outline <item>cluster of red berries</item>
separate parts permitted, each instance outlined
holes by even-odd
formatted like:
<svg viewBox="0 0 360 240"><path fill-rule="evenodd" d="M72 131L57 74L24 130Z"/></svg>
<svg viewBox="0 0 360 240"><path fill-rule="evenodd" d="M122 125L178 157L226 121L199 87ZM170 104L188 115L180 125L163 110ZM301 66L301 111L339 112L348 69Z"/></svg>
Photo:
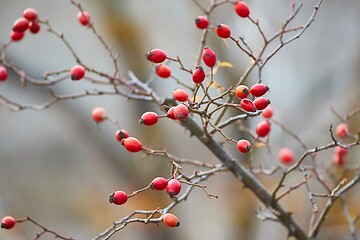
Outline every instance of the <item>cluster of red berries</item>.
<svg viewBox="0 0 360 240"><path fill-rule="evenodd" d="M259 83L253 85L250 89L245 85L239 85L235 90L235 94L240 100L240 105L245 111L250 112L255 112L258 110L263 110L270 104L270 100L262 96L269 90L269 86ZM250 94L254 97L256 97L253 101L248 98L249 94Z"/></svg>
<svg viewBox="0 0 360 240"><path fill-rule="evenodd" d="M25 35L26 30L28 30L32 33L35 34L39 32L40 30L40 23L38 19L38 14L36 10L32 8L28 8L23 11L23 17L16 20L13 25L12 31L10 35L10 39L15 42L21 40Z"/></svg>

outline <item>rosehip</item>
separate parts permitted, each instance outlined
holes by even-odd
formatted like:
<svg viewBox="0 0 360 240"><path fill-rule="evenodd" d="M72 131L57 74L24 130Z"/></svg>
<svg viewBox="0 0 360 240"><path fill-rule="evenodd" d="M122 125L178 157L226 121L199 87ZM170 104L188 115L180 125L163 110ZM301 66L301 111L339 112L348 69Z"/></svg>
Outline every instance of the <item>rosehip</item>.
<svg viewBox="0 0 360 240"><path fill-rule="evenodd" d="M171 70L168 66L161 64L156 67L156 73L159 77L166 78L167 78L171 76Z"/></svg>
<svg viewBox="0 0 360 240"><path fill-rule="evenodd" d="M243 85L239 85L235 90L235 92L236 96L240 99L246 98L249 94L249 90L247 86Z"/></svg>
<svg viewBox="0 0 360 240"><path fill-rule="evenodd" d="M83 78L85 74L85 70L87 69L81 65L77 65L73 67L72 66L70 73L72 81L73 80L79 80Z"/></svg>
<svg viewBox="0 0 360 240"><path fill-rule="evenodd" d="M179 104L179 105L175 107L174 112L174 116L175 114L176 119L181 120L183 120L187 118L189 114L189 112L188 107L183 104Z"/></svg>
<svg viewBox="0 0 360 240"><path fill-rule="evenodd" d="M293 163L294 161L294 154L292 150L288 148L282 148L278 153L278 157L281 163L285 165L288 165Z"/></svg>
<svg viewBox="0 0 360 240"><path fill-rule="evenodd" d="M119 130L117 130L115 134L116 139L120 142L124 139L129 137L129 135L127 131L123 129Z"/></svg>
<svg viewBox="0 0 360 240"><path fill-rule="evenodd" d="M179 194L181 190L181 184L179 180L175 179L171 179L168 183L167 188L166 186L166 190L170 197L172 198Z"/></svg>
<svg viewBox="0 0 360 240"><path fill-rule="evenodd" d="M86 26L90 24L91 17L90 14L86 11L80 12L82 11L80 11L77 16L78 20L82 25Z"/></svg>
<svg viewBox="0 0 360 240"><path fill-rule="evenodd" d="M217 24L216 31L217 35L221 38L229 38L231 35L231 31L229 27L227 25L223 24L219 24L218 26Z"/></svg>
<svg viewBox="0 0 360 240"><path fill-rule="evenodd" d="M170 213L165 213L163 217L163 221L167 226L172 227L179 227L180 225L180 223L177 217L174 215Z"/></svg>
<svg viewBox="0 0 360 240"><path fill-rule="evenodd" d="M8 74L7 70L4 66L0 66L0 81L6 81L8 76Z"/></svg>
<svg viewBox="0 0 360 240"><path fill-rule="evenodd" d="M139 121L140 123L141 124L145 124L143 125L150 126L156 124L158 121L158 114L157 114L154 112L145 112L141 117Z"/></svg>
<svg viewBox="0 0 360 240"><path fill-rule="evenodd" d="M29 21L31 22L36 20L38 17L38 13L35 9L31 8L28 8L24 10L23 13L23 17Z"/></svg>
<svg viewBox="0 0 360 240"><path fill-rule="evenodd" d="M99 107L97 107L93 109L91 114L93 119L96 123L103 122L107 117L107 113L105 108Z"/></svg>
<svg viewBox="0 0 360 240"><path fill-rule="evenodd" d="M259 137L264 137L268 135L271 129L271 124L267 121L263 121L259 123L258 124L256 128L256 132Z"/></svg>
<svg viewBox="0 0 360 240"><path fill-rule="evenodd" d="M192 79L194 83L199 84L203 82L206 76L205 72L203 68L204 67L199 66L198 65L192 75Z"/></svg>
<svg viewBox="0 0 360 240"><path fill-rule="evenodd" d="M347 148L343 148L339 146L336 146L334 149L335 154L341 156L339 157L343 157L347 155L348 154L348 150Z"/></svg>
<svg viewBox="0 0 360 240"><path fill-rule="evenodd" d="M167 187L168 183L168 180L162 177L156 177L151 183L150 185L151 189L159 190L163 190Z"/></svg>
<svg viewBox="0 0 360 240"><path fill-rule="evenodd" d="M176 120L177 119L175 115L174 111L176 107L171 107L167 112L167 117L171 119Z"/></svg>
<svg viewBox="0 0 360 240"><path fill-rule="evenodd" d="M237 147L240 152L245 153L249 152L251 149L251 143L247 140L241 139L243 140L239 140L237 143Z"/></svg>
<svg viewBox="0 0 360 240"><path fill-rule="evenodd" d="M142 150L142 143L137 139L133 137L128 137L123 140L122 143L126 149L127 150L130 152L138 152Z"/></svg>
<svg viewBox="0 0 360 240"><path fill-rule="evenodd" d="M250 88L250 92L253 96L258 97L259 97L263 95L269 90L268 86L267 86L263 84L257 83L259 84L255 84Z"/></svg>
<svg viewBox="0 0 360 240"><path fill-rule="evenodd" d="M208 27L209 25L209 21L207 17L205 16L198 16L195 20L195 22L196 26L200 29L204 29Z"/></svg>
<svg viewBox="0 0 360 240"><path fill-rule="evenodd" d="M16 223L15 219L13 217L9 216L6 216L2 219L1 224L1 228L8 229L10 229L14 227Z"/></svg>
<svg viewBox="0 0 360 240"><path fill-rule="evenodd" d="M339 123L341 124L337 125L336 130L336 135L340 138L344 138L348 136L349 132L348 127L346 123Z"/></svg>
<svg viewBox="0 0 360 240"><path fill-rule="evenodd" d="M234 4L234 8L236 12L240 17L245 18L249 16L250 12L250 10L246 3L242 1L239 1Z"/></svg>
<svg viewBox="0 0 360 240"><path fill-rule="evenodd" d="M128 198L128 196L125 192L121 191L116 191L111 194L110 194L109 198L109 202L112 203L116 204L117 205L121 205L127 202Z"/></svg>
<svg viewBox="0 0 360 240"><path fill-rule="evenodd" d="M265 118L270 119L273 115L273 111L271 106L267 106L263 111L261 115Z"/></svg>
<svg viewBox="0 0 360 240"><path fill-rule="evenodd" d="M270 103L270 100L267 99L263 97L258 97L260 98L256 98L253 102L257 110L262 110L266 108Z"/></svg>
<svg viewBox="0 0 360 240"><path fill-rule="evenodd" d="M40 24L36 21L32 21L34 22L30 22L29 25L29 31L34 34L38 33L40 30Z"/></svg>
<svg viewBox="0 0 360 240"><path fill-rule="evenodd" d="M10 35L10 39L15 42L20 41L25 35L25 33L23 32L18 32L12 31Z"/></svg>
<svg viewBox="0 0 360 240"><path fill-rule="evenodd" d="M14 22L12 30L15 32L24 32L28 29L29 25L29 21L27 19L23 18L20 18L18 19Z"/></svg>
<svg viewBox="0 0 360 240"><path fill-rule="evenodd" d="M337 155L335 154L332 159L332 163L338 167L343 167L345 163L345 158L343 156Z"/></svg>
<svg viewBox="0 0 360 240"><path fill-rule="evenodd" d="M250 99L245 98L240 101L240 105L245 111L252 112L256 112L256 108L254 104Z"/></svg>
<svg viewBox="0 0 360 240"><path fill-rule="evenodd" d="M180 102L184 102L188 100L189 96L187 92L185 90L181 89L176 89L173 93L173 98L176 100Z"/></svg>
<svg viewBox="0 0 360 240"><path fill-rule="evenodd" d="M204 47L202 54L202 58L206 66L211 67L211 68L215 66L216 62L216 55L210 47Z"/></svg>
<svg viewBox="0 0 360 240"><path fill-rule="evenodd" d="M163 50L159 49L153 49L151 50L146 54L146 58L150 61L154 63L160 63L164 61L165 61L166 57L167 57L165 52Z"/></svg>

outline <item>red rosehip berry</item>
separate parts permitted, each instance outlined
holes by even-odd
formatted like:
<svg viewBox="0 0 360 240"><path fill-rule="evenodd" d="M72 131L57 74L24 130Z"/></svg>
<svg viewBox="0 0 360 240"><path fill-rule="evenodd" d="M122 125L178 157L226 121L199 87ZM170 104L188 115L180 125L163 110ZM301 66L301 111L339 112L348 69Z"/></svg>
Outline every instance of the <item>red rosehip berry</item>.
<svg viewBox="0 0 360 240"><path fill-rule="evenodd" d="M156 177L151 183L150 185L151 189L156 190L163 190L167 187L168 183L168 180L162 177Z"/></svg>
<svg viewBox="0 0 360 240"><path fill-rule="evenodd" d="M229 27L227 25L223 24L219 24L218 26L217 24L216 31L217 35L221 38L225 38L225 39L230 37L231 35L231 31Z"/></svg>
<svg viewBox="0 0 360 240"><path fill-rule="evenodd" d="M167 57L165 52L163 50L159 49L153 49L149 51L146 55L147 60L148 60L154 63L160 63L164 61L165 61L166 57Z"/></svg>
<svg viewBox="0 0 360 240"><path fill-rule="evenodd" d="M250 92L253 96L258 97L259 97L265 94L269 89L269 87L263 84L257 83L259 84L255 84L250 88Z"/></svg>
<svg viewBox="0 0 360 240"><path fill-rule="evenodd" d="M109 198L109 202L112 203L116 204L117 205L121 205L126 203L128 199L128 195L125 192L121 191L116 191L111 194L110 194Z"/></svg>
<svg viewBox="0 0 360 240"><path fill-rule="evenodd" d="M133 137L128 137L123 140L122 143L126 149L127 150L130 152L138 152L142 150L142 143L137 139Z"/></svg>
<svg viewBox="0 0 360 240"><path fill-rule="evenodd" d="M176 120L177 119L174 112L175 108L176 107L171 107L167 112L167 117L171 119Z"/></svg>
<svg viewBox="0 0 360 240"><path fill-rule="evenodd" d="M91 16L90 15L87 11L82 11L82 12L80 11L77 16L78 20L80 23L81 24L84 26L86 26L90 25Z"/></svg>
<svg viewBox="0 0 360 240"><path fill-rule="evenodd" d="M209 47L204 47L202 54L202 58L204 63L209 67L211 67L211 68L215 66L216 62L216 55L213 50Z"/></svg>
<svg viewBox="0 0 360 240"><path fill-rule="evenodd" d="M267 106L263 111L261 115L265 118L270 119L273 115L273 110L271 106Z"/></svg>
<svg viewBox="0 0 360 240"><path fill-rule="evenodd" d="M20 41L25 35L25 33L23 32L18 32L12 31L10 35L10 39L15 42Z"/></svg>
<svg viewBox="0 0 360 240"><path fill-rule="evenodd" d="M91 115L94 121L97 123L103 122L107 117L107 113L105 108L99 107L97 107L92 110Z"/></svg>
<svg viewBox="0 0 360 240"><path fill-rule="evenodd" d="M31 22L29 24L29 31L34 34L38 33L39 32L41 27L40 26L39 22L35 21Z"/></svg>
<svg viewBox="0 0 360 240"><path fill-rule="evenodd" d="M117 130L115 134L116 139L120 142L124 139L129 137L129 135L127 131L123 129L119 130Z"/></svg>
<svg viewBox="0 0 360 240"><path fill-rule="evenodd" d="M194 83L199 84L203 82L206 76L205 72L203 68L204 67L199 66L198 65L192 75L192 79Z"/></svg>
<svg viewBox="0 0 360 240"><path fill-rule="evenodd" d="M345 163L345 157L335 154L334 156L333 154L332 163L332 164L338 167L343 167Z"/></svg>
<svg viewBox="0 0 360 240"><path fill-rule="evenodd" d="M1 228L8 229L10 229L14 227L16 223L16 221L13 217L9 216L6 216L2 219L1 224Z"/></svg>
<svg viewBox="0 0 360 240"><path fill-rule="evenodd" d="M245 111L252 112L256 112L257 109L256 108L254 104L250 99L245 98L240 101L240 105Z"/></svg>
<svg viewBox="0 0 360 240"><path fill-rule="evenodd" d="M79 80L83 78L85 74L86 68L81 65L77 65L73 67L72 67L70 71L71 79L74 80Z"/></svg>
<svg viewBox="0 0 360 240"><path fill-rule="evenodd" d="M28 29L29 25L29 21L27 19L23 18L20 18L18 19L14 22L12 30L15 32L24 32Z"/></svg>
<svg viewBox="0 0 360 240"><path fill-rule="evenodd" d="M336 135L340 138L344 138L348 136L349 132L348 127L346 123L339 123L341 124L337 125L336 130Z"/></svg>
<svg viewBox="0 0 360 240"><path fill-rule="evenodd" d="M172 227L179 227L180 225L180 223L177 217L174 215L170 213L165 213L163 217L163 221L167 226Z"/></svg>
<svg viewBox="0 0 360 240"><path fill-rule="evenodd" d="M278 153L278 157L281 163L285 165L288 165L293 163L295 158L294 154L292 150L288 148L282 148Z"/></svg>
<svg viewBox="0 0 360 240"><path fill-rule="evenodd" d="M171 179L168 183L166 188L166 192L168 193L171 198L173 198L180 193L181 189L181 184L179 180L175 179Z"/></svg>
<svg viewBox="0 0 360 240"><path fill-rule="evenodd" d="M258 97L260 98L256 98L253 102L257 110L263 110L270 104L270 100L263 97Z"/></svg>
<svg viewBox="0 0 360 240"><path fill-rule="evenodd" d="M171 70L167 65L161 64L156 67L156 73L159 77L166 78L170 77L171 75Z"/></svg>
<svg viewBox="0 0 360 240"><path fill-rule="evenodd" d="M2 82L7 80L8 74L7 70L4 66L0 66L0 81L2 81Z"/></svg>
<svg viewBox="0 0 360 240"><path fill-rule="evenodd" d="M237 143L237 147L240 152L244 153L248 153L251 149L251 144L248 140L242 139L243 140L239 140Z"/></svg>
<svg viewBox="0 0 360 240"><path fill-rule="evenodd" d="M24 10L23 13L23 17L29 21L31 22L37 20L38 16L38 12L34 9L32 8L28 8Z"/></svg>
<svg viewBox="0 0 360 240"><path fill-rule="evenodd" d="M235 92L236 96L240 99L246 98L249 94L249 88L247 86L243 85L239 85L235 90Z"/></svg>
<svg viewBox="0 0 360 240"><path fill-rule="evenodd" d="M189 96L187 92L185 90L181 89L176 89L173 93L173 98L176 100L180 102L184 102L188 100Z"/></svg>
<svg viewBox="0 0 360 240"><path fill-rule="evenodd" d="M335 154L341 156L339 157L343 157L347 155L348 154L348 150L347 148L343 148L339 146L336 146L334 149Z"/></svg>
<svg viewBox="0 0 360 240"><path fill-rule="evenodd" d="M183 104L179 104L179 105L175 107L174 112L174 116L175 114L176 119L181 120L183 120L187 118L189 114L189 112L188 107Z"/></svg>
<svg viewBox="0 0 360 240"><path fill-rule="evenodd" d="M256 132L259 137L264 137L268 135L271 129L271 124L267 121L263 121L259 123L258 124L256 128Z"/></svg>
<svg viewBox="0 0 360 240"><path fill-rule="evenodd" d="M250 10L246 3L242 1L239 1L234 4L234 8L236 12L240 17L245 18L249 16L250 12Z"/></svg>
<svg viewBox="0 0 360 240"><path fill-rule="evenodd" d="M158 121L158 114L157 114L154 112L145 112L141 117L139 121L140 124L143 124L147 126L151 126L157 123Z"/></svg>
<svg viewBox="0 0 360 240"><path fill-rule="evenodd" d="M198 16L195 20L195 22L196 26L200 29L206 29L209 25L209 21L207 17L205 16Z"/></svg>

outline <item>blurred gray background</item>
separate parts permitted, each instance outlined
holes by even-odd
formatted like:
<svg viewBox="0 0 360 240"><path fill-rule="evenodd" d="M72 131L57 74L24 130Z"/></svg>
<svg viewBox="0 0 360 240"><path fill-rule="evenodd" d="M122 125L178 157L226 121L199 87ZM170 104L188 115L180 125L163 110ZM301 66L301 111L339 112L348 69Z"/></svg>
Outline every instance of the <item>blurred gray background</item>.
<svg viewBox="0 0 360 240"><path fill-rule="evenodd" d="M115 127L108 123L100 124L100 131L90 117L91 110L98 106L105 107L110 115L118 119L120 126L141 139L146 146L161 150L164 146L171 152L180 156L215 162L211 154L177 124L165 120L151 128L139 126L137 120L143 112L151 110L159 112L154 106L117 97L102 96L63 101L44 111L26 111L14 113L0 107L0 216L11 215L17 218L31 216L51 229L76 239L89 239L110 226L111 222L130 213L132 209L152 209L165 206L171 202L163 193L148 192L132 198L123 206L110 205L106 197L114 190L123 190L129 193L146 185L156 176L169 174L170 166L159 159L140 159L141 154L128 154L114 138ZM279 52L264 69L263 80L272 90L266 95L271 100L276 119L298 134L309 147L316 147L330 142L328 128L331 123L335 125L340 121L328 110L332 106L343 115L359 106L360 32L360 2L356 0L339 1L325 0L313 24L301 38ZM125 76L131 68L140 79L146 80L153 70L152 66L143 55L151 48L162 48L170 56L180 56L186 66L192 68L198 51L201 32L194 26L194 19L202 13L192 1L164 0L100 1L80 1L90 13L96 27L109 43L116 47L121 56L121 74ZM163 226L131 224L114 238L135 239L287 239L283 226L269 222L262 222L256 218L255 211L260 206L246 189L229 174L220 174L206 183L210 192L221 196L216 200L209 200L203 192L197 189L186 202L178 205L173 211L182 221L180 229L168 229ZM103 71L112 71L111 62L106 52L91 32L79 24L76 17L78 10L67 1L47 1L43 0L11 1L2 0L0 10L0 44L7 41L13 23L28 6L38 10L41 19L48 19L55 30L63 33L86 64ZM34 78L40 78L43 72L71 68L76 62L61 42L42 28L38 35L28 35L20 42L12 45L7 52L7 58ZM216 79L226 87L235 83L249 63L249 59L228 40L228 48L211 32L208 44L215 49L219 60L231 62L235 68L220 69ZM252 18L259 19L261 25L269 36L280 29L280 24L290 15L290 1L271 0L267 1L248 1ZM231 5L225 5L214 11L211 24L224 23L230 26L234 36L244 36L256 51L262 44L260 36L253 25L235 15ZM46 89L21 86L18 79L10 74L8 81L0 85L0 93L22 103L41 104L50 98ZM284 203L303 225L307 226L312 210L305 190L301 188L287 197ZM348 239L347 226L340 209L332 212L318 239ZM301 147L275 125L270 137L274 153L282 146L291 147L299 158L302 153ZM0 231L0 239L32 239L38 229L30 224L22 224L13 231ZM156 79L153 85L162 96L169 96L177 86L169 79ZM304 6L294 23L305 24L317 1L304 0ZM66 81L55 88L58 93L77 93L84 85ZM356 200L359 196L358 188L354 188L349 198L350 208L355 217L360 211ZM254 156L255 162L271 163L265 149L260 149ZM172 74L189 83L189 76L178 70L176 64L171 62ZM329 150L318 155L318 160L328 166L333 153ZM356 148L351 151L348 161L356 164L360 152ZM276 182L277 177L265 177L261 180L271 189ZM359 130L359 117L348 123L352 132ZM245 84L251 85L257 81L255 70ZM254 129L260 118L248 121L250 129ZM301 175L294 175L289 184L301 180ZM314 191L321 190L314 182ZM317 199L320 208L325 203ZM231 131L231 135L236 138L238 133ZM209 1L199 1L205 6Z"/></svg>

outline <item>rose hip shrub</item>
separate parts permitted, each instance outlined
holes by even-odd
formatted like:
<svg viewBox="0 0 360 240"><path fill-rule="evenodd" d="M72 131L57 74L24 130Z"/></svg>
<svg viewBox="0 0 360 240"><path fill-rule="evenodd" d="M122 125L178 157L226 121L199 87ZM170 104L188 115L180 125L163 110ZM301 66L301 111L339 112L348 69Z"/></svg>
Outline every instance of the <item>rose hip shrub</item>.
<svg viewBox="0 0 360 240"><path fill-rule="evenodd" d="M116 218L105 222L107 227L100 229L93 239L121 238L122 230L132 223L143 223L134 226L149 232L155 239L163 239L162 234L172 233L171 237L182 230L200 231L197 219L209 229L243 226L241 217L250 225L274 222L283 227L275 238L315 239L325 233L330 213L340 212L347 221L350 236L356 240L356 223L360 213L353 213L348 196L360 178L359 167L350 159L360 142L359 126L353 124L359 117L359 106L340 113L336 108L330 108L332 123L320 130L326 138L316 143L303 138L302 131L307 131L311 124L295 104L288 112L281 111L282 103L289 102L298 89L289 89L287 83L293 79L286 79L279 85L266 73L272 70L270 63L288 46L307 33L322 6L322 0L307 5L312 11L302 14L302 4L289 0L290 16L277 23L279 29L272 31L265 26L271 24L258 16L260 9L251 8L258 5L245 1L211 1L207 4L193 0L193 7L197 9L186 27L191 28L198 38L194 44L198 50L185 53L177 43L187 39L178 39L168 45L157 42L145 43L146 35L134 38L132 22L119 36L126 41L138 64L146 64L149 70L144 80L133 71L123 71L122 64L129 59L111 46L92 12L80 3L70 0L73 12L60 15L70 17L77 34L88 34L97 40L102 53L97 53L98 48L87 47L94 57L105 53L113 69L104 68L83 57L72 42L72 38L52 24L51 15L29 6L14 17L12 25L3 25L9 36L2 40L0 56L0 105L6 110L18 112L25 110L44 110L60 102L68 100L80 101L93 97L107 96L113 104L120 100L123 104L117 115L112 107L99 100L89 109L76 109L68 118L81 120L80 128L91 120L92 138L109 139L101 148L113 149L121 155L117 162L126 162L137 170L122 169L117 174L123 181L109 180L112 184L99 184L106 175L99 167L107 163L101 162L91 180L102 186L98 193L93 188L90 194L79 198L77 210L87 204L94 205L89 213L91 219L105 219L107 214L113 214ZM15 61L11 61L11 51L22 51L20 46L30 44L29 38L38 37L39 45L44 34L52 36L69 54L66 65L59 69L46 70L41 77L35 77ZM2 219L1 228L5 230L17 229L19 224L30 223L35 230L24 238L36 239L52 237L68 240L75 238L63 234L44 220L40 221L36 216L27 216L26 204L21 205L18 199L21 194L16 193ZM10 94L5 89L15 82L23 84L25 90L35 88L48 93L48 97L40 103L27 102ZM74 200L75 193L63 191L58 181L59 189L45 195L56 198L54 192L66 195L68 200ZM281 121L285 115L290 115L301 127L294 129ZM131 103L138 101L142 113L133 118ZM152 45L138 55L134 45L139 39L142 45ZM49 61L57 61L56 57L45 51L37 52ZM11 179L22 176L16 173L7 175L8 179L2 183L12 187ZM88 141L80 141L77 151L89 150ZM171 30L159 25L165 34L161 37L171 39ZM232 212L234 217L217 220L225 212ZM67 127L57 118L56 123L60 132ZM65 170L55 172L53 177L69 175ZM205 239L226 238L198 233ZM203 213L196 209L203 209L210 202L214 205ZM37 141L38 130L31 133L33 143ZM310 94L300 100L310 102L314 94ZM254 234L250 231L243 239L254 239ZM66 137L66 145L77 141L73 138ZM244 29L250 29L257 34L250 37ZM155 19L162 14L149 9ZM45 216L54 222L56 214L49 214ZM28 147L19 145L18 154ZM335 208L335 202L341 203L341 210ZM105 205L100 212L95 204ZM217 17L217 11L224 11L221 18ZM5 142L13 141L4 135ZM155 234L152 227L159 226ZM234 60L234 56L240 57L241 61ZM347 237L344 232L338 239ZM42 146L34 152L43 151ZM74 181L81 178L75 174ZM332 107L325 102L323 107ZM20 205L18 211L10 213ZM193 196L196 191L201 196ZM87 113L84 119L81 112ZM190 17L188 12L183 18ZM201 201L192 201L195 197Z"/></svg>

